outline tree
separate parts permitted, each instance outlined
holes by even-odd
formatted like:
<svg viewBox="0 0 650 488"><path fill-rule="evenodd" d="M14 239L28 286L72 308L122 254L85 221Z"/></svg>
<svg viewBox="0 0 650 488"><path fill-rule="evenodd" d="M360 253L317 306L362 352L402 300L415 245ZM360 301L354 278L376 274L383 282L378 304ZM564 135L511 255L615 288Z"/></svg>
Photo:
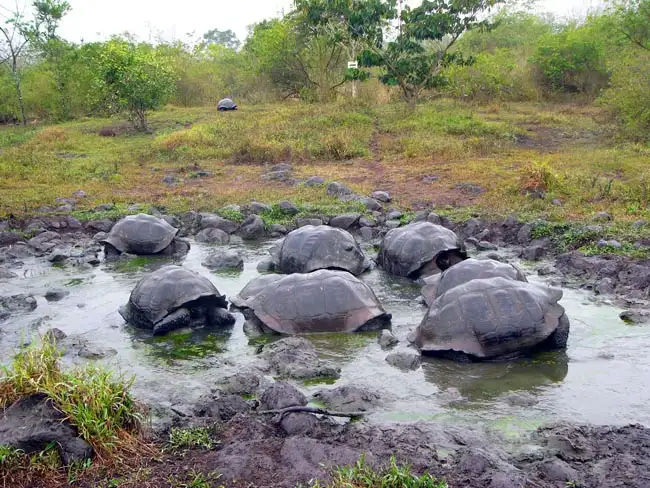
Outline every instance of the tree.
<svg viewBox="0 0 650 488"><path fill-rule="evenodd" d="M0 25L0 39L2 43L0 46L0 66L6 64L8 65L11 72L16 99L20 112L21 121L24 126L27 121L25 111L25 106L22 87L22 58L29 42L29 37L25 34L28 30L28 25L24 19L24 12L19 9L18 4L16 4L16 8L5 20L4 25Z"/></svg>
<svg viewBox="0 0 650 488"><path fill-rule="evenodd" d="M241 41L237 37L235 33L231 30L221 31L217 29L213 29L203 34L203 40L206 45L214 44L223 46L231 49L236 50L240 47Z"/></svg>
<svg viewBox="0 0 650 488"><path fill-rule="evenodd" d="M458 53L451 53L450 49L465 31L477 28L489 28L490 24L487 20L479 20L482 14L504 0L423 0L420 6L415 8L405 7L400 16L400 32L395 40L388 43L385 47L368 49L362 56L362 63L366 66L379 66L385 71L380 80L385 84L397 86L401 89L404 99L412 106L416 103L423 90L437 87L444 84L444 77L440 74L444 67L454 64L460 65L472 62Z"/></svg>
<svg viewBox="0 0 650 488"><path fill-rule="evenodd" d="M174 74L166 59L149 46L145 45L139 45L120 39L112 39L103 46L97 58L99 77L97 81L99 93L103 95L107 103L107 108L111 113L127 112L136 129L143 131L148 130L146 115L148 111L157 109L165 105L169 100L174 91L175 79Z"/></svg>
<svg viewBox="0 0 650 488"><path fill-rule="evenodd" d="M650 52L650 0L616 0L613 4L611 11L615 28L625 39L631 42L636 46Z"/></svg>

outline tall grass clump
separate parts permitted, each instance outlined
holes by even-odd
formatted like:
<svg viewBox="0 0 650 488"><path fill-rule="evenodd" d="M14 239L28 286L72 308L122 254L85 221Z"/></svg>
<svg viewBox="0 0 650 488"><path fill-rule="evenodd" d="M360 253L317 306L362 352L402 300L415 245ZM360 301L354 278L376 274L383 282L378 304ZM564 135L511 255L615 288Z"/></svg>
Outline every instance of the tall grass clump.
<svg viewBox="0 0 650 488"><path fill-rule="evenodd" d="M41 393L47 395L53 403L77 429L80 436L93 446L98 460L106 462L119 462L148 450L141 439L142 423L144 419L144 410L129 392L133 380L92 365L66 371L61 368L60 361L61 354L53 340L45 338L40 345L32 346L16 354L9 365L0 367L0 408L6 408L21 398L34 394Z"/></svg>

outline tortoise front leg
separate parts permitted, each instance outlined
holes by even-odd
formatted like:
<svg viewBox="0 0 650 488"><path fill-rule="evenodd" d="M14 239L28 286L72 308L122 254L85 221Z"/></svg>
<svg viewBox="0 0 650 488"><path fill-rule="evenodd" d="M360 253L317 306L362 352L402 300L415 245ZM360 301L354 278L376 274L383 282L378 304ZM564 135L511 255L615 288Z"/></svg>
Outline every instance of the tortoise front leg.
<svg viewBox="0 0 650 488"><path fill-rule="evenodd" d="M191 314L189 310L185 308L180 308L168 315L158 323L154 325L153 332L154 335L161 335L174 330L185 327L190 325L191 321Z"/></svg>

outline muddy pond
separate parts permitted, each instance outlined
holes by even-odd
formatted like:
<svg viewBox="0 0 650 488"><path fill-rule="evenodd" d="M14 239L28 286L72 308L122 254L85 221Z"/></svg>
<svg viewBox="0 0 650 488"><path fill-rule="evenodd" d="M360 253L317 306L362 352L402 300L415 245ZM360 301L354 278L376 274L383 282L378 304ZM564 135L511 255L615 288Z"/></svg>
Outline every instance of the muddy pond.
<svg viewBox="0 0 650 488"><path fill-rule="evenodd" d="M388 353L377 344L377 333L309 336L321 355L341 367L341 378L332 384L364 386L377 392L384 402L368 419L377 422L404 422L423 420L480 425L514 437L548 422L562 420L600 424L650 423L650 328L627 325L617 316L621 310L580 290L566 289L561 302L571 320L571 333L566 353L546 353L533 358L504 363L461 364L445 360L427 359L417 371L404 372L394 368L384 360ZM167 404L195 398L218 384L219 380L253 363L259 342L249 341L242 331L243 317L238 313L236 326L226 334L204 329L152 338L149 333L126 326L117 309L126 303L134 285L146 272L169 262L138 258L100 265L91 269L70 266L56 267L43 259L27 258L21 266L10 269L20 277L0 281L0 295L33 294L39 305L32 313L15 315L0 325L0 362L6 363L21 341L32 341L49 328L58 328L70 336L79 335L93 345L118 351L116 355L100 360L118 372L136 375L134 391L140 399L155 404ZM376 269L360 277L372 287L387 311L393 314L393 332L400 341L399 349L407 346L406 335L420 323L426 308L419 303L419 286L405 279L393 278ZM267 256L271 241L256 245L231 245L245 255L245 269L239 273L215 273L200 265L212 248L195 242L181 264L210 278L222 294L234 295L255 276L257 263ZM56 302L48 302L43 296L50 289L66 289L70 294ZM327 383L301 385L306 393L333 386ZM541 281L531 268L524 266L530 281Z"/></svg>

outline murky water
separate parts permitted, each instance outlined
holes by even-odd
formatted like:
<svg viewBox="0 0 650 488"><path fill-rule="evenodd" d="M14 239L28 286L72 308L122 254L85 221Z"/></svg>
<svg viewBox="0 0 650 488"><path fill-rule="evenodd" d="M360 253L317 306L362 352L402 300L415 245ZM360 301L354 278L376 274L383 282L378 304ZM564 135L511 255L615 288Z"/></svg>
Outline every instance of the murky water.
<svg viewBox="0 0 650 488"><path fill-rule="evenodd" d="M562 302L571 320L571 334L567 353L544 354L531 359L506 363L462 364L444 360L427 360L416 372L402 372L389 366L384 359L387 353L377 345L376 334L323 335L310 337L321 354L339 364L343 374L335 385L350 384L370 387L382 396L384 404L371 419L385 421L407 421L425 419L447 422L480 423L513 435L550 421L563 420L603 424L642 423L650 426L650 328L626 325L618 317L619 309L593 300L591 295L566 289ZM239 316L233 331L219 334L204 330L155 338L124 324L116 309L127 302L132 287L144 273L167 262L140 259L103 265L91 270L68 267L57 268L44 261L30 259L20 268L11 268L22 277L0 282L0 295L31 293L38 299L38 308L30 314L16 316L0 325L0 362L6 362L21 340L31 340L53 326L70 335L80 334L91 343L117 350L117 355L102 361L119 371L136 375L135 392L145 400L163 402L173 398L191 398L216 385L219 378L233 373L254 360L256 344L250 344L242 330L243 317ZM393 332L405 347L407 334L422 320L426 308L418 303L419 287L407 280L395 279L376 269L363 277L393 317ZM233 274L215 274L200 264L211 248L195 243L182 264L209 277L223 294L234 295L257 274L256 265L266 254L271 242L258 246L239 247L246 255L244 271ZM49 303L43 297L46 290L63 287L71 294L59 302ZM307 390L314 391L329 385L304 385ZM530 281L539 280L531 274Z"/></svg>

